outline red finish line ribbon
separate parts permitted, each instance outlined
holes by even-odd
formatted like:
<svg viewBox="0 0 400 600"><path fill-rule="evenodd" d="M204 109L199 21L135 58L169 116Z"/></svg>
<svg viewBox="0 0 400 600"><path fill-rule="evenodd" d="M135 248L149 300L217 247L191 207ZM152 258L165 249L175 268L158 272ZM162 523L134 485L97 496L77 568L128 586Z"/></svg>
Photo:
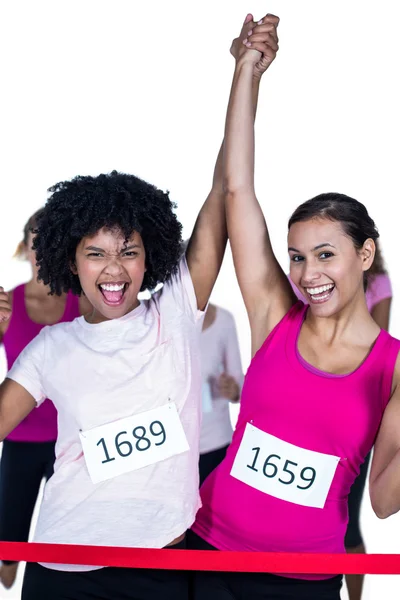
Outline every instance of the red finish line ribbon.
<svg viewBox="0 0 400 600"><path fill-rule="evenodd" d="M154 569L202 571L252 572L303 574L400 574L400 555L392 554L359 555L355 554L321 554L242 552L222 552L216 551L134 549L135 548L33 543L0 542L0 560L69 564L78 564L92 566L107 566Z"/></svg>

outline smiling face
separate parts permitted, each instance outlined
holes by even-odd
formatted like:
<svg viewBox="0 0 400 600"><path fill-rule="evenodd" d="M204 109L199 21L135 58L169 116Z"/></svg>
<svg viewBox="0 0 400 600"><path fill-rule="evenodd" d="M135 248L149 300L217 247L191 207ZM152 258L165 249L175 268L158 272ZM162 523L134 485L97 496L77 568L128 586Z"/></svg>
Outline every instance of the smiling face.
<svg viewBox="0 0 400 600"><path fill-rule="evenodd" d="M90 318L91 323L97 323L107 320L121 317L131 311L139 305L138 296L146 270L145 261L145 251L140 233L133 232L128 241L119 229L102 229L92 236L83 238L76 249L75 264L71 267L74 273L78 275L83 292L93 307L93 312Z"/></svg>
<svg viewBox="0 0 400 600"><path fill-rule="evenodd" d="M312 312L322 316L328 316L337 312L359 295L364 296L363 281L364 272L369 269L373 261L375 246L374 242L368 239L360 250L356 249L352 240L345 232L339 222L321 218L316 218L306 221L298 222L292 225L289 231L288 242L290 261L290 276L293 282L305 297L311 307Z"/></svg>

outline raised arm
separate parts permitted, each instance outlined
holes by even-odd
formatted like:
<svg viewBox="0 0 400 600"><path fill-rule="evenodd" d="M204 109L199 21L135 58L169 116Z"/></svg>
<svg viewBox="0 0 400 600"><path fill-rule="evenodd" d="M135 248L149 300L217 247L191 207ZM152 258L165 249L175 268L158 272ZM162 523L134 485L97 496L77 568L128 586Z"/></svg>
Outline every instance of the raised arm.
<svg viewBox="0 0 400 600"><path fill-rule="evenodd" d="M223 184L223 154L224 144L223 142L217 159L211 191L199 213L193 232L188 245L186 254L189 268L194 286L199 310L203 310L209 299L223 260L227 241L227 233ZM239 37L234 41L231 51L237 63L247 49L242 42L246 37L248 30L255 26L252 15L247 15L246 19ZM252 120L254 121L257 105L260 79L265 69L254 69L251 86L251 106ZM266 32L262 35L266 39Z"/></svg>
<svg viewBox="0 0 400 600"><path fill-rule="evenodd" d="M243 56L238 60L234 76L226 123L223 167L227 225L237 277L249 317L252 333L252 349L254 354L262 344L268 334L296 301L293 291L273 252L265 220L254 190L254 118L252 104L252 91L254 72L260 69L267 69L274 59L278 48L278 41L276 29L280 19L272 15L268 15L252 29L252 33L248 36L247 49Z"/></svg>

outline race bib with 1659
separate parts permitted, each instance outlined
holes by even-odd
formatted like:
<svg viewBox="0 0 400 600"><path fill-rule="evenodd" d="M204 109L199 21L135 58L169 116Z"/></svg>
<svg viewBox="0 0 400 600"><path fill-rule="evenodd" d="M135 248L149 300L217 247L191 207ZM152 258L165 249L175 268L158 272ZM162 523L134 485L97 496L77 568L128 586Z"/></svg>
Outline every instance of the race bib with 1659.
<svg viewBox="0 0 400 600"><path fill-rule="evenodd" d="M283 500L308 507L323 508L340 458L298 447L265 432L248 423L231 470L231 475L246 484L262 492Z"/></svg>
<svg viewBox="0 0 400 600"><path fill-rule="evenodd" d="M98 483L161 461L190 450L175 403L170 403L161 407L157 408L85 431L79 433L89 474L93 483Z"/></svg>

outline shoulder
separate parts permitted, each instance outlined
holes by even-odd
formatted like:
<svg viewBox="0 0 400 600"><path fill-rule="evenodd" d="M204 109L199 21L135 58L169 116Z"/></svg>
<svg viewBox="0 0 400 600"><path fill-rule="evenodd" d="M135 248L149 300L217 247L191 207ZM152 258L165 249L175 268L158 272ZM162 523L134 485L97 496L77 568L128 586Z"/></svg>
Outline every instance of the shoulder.
<svg viewBox="0 0 400 600"><path fill-rule="evenodd" d="M71 321L61 322L52 325L48 325L44 327L41 331L39 335L42 335L46 342L53 344L59 343L65 339L65 336L68 336L74 331L78 324L78 321L84 317L77 317Z"/></svg>
<svg viewBox="0 0 400 600"><path fill-rule="evenodd" d="M391 281L389 275L386 273L378 273L372 277L368 285L367 290L367 295L369 293L373 295L379 295L383 290L383 292L392 290Z"/></svg>
<svg viewBox="0 0 400 600"><path fill-rule="evenodd" d="M163 285L159 291L152 295L152 301L157 303L160 313L184 314L191 317L193 321L197 322L200 318L204 316L203 312L198 310L197 305L197 301L193 284L187 263L185 255L183 255L173 273Z"/></svg>

